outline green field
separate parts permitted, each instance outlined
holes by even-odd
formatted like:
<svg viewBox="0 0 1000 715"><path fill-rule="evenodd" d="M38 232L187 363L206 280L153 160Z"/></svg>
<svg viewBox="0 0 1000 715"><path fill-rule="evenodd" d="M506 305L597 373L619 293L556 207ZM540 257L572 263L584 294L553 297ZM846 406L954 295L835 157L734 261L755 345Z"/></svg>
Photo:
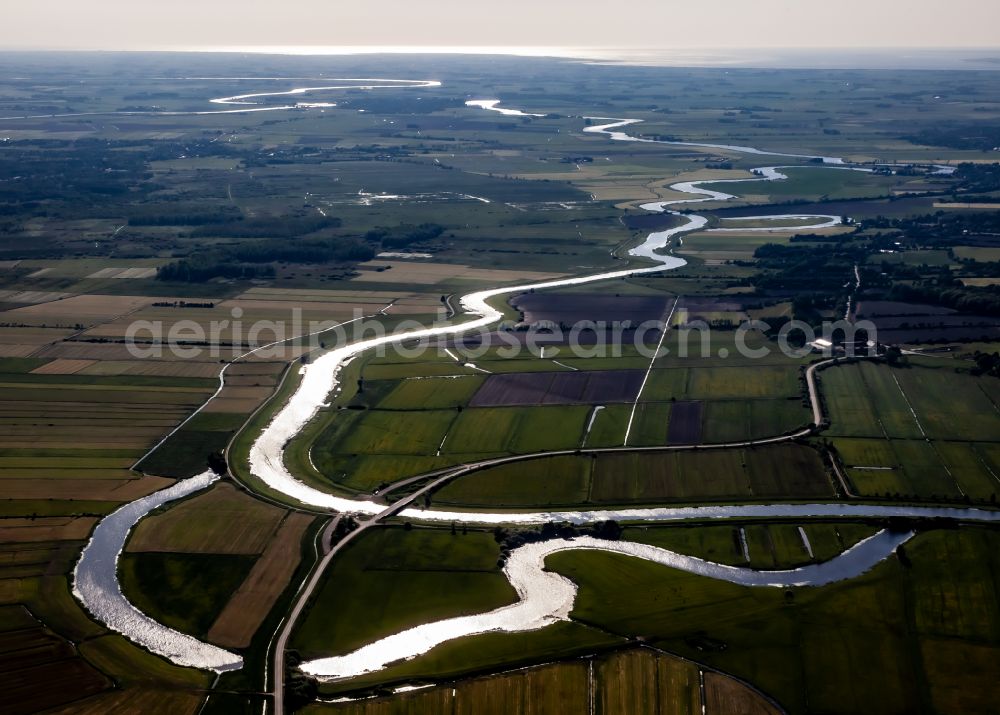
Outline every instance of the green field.
<svg viewBox="0 0 1000 715"><path fill-rule="evenodd" d="M581 584L572 618L624 637L640 636L677 653L751 681L791 711L800 711L805 700L829 712L901 712L926 708L951 712L957 707L984 707L990 695L970 685L994 671L1000 640L1000 624L992 607L992 586L975 577L976 565L996 562L996 536L988 530L977 528L926 533L906 547L907 563L892 559L864 576L821 589L752 589L715 581L626 557L590 552L566 552L550 557L547 564ZM434 673L447 676L491 666L497 668L550 658L561 651L568 655L588 646L580 631L567 638L574 625L567 624L525 634L480 636L439 646L426 655L387 669L376 682L369 676L327 688L329 692ZM709 528L665 527L628 530L638 539L734 562L732 527L718 526ZM752 560L764 568L807 562L795 540L793 526L746 526L751 552L767 543L773 544ZM806 525L807 532L824 558L870 533L870 527L840 523ZM940 645L967 665L959 672L934 651ZM857 654L879 652L878 669ZM917 690L909 686L917 675L927 686ZM951 606L943 611L938 604L943 597ZM383 596L371 607L378 611ZM975 643L962 642L974 634Z"/></svg>
<svg viewBox="0 0 1000 715"><path fill-rule="evenodd" d="M789 177L789 181L783 182L778 181L747 185L746 193L763 194L775 201L794 199L834 199L885 196L893 186L899 185L900 181L892 177L882 177L853 171L806 168L790 168L780 170ZM706 188L722 191L726 191L727 184L712 185L706 184Z"/></svg>
<svg viewBox="0 0 1000 715"><path fill-rule="evenodd" d="M245 579L255 561L255 557L207 554L150 553L123 554L119 561L119 576L123 591L134 605L155 619L185 633L201 637L205 635L234 592Z"/></svg>
<svg viewBox="0 0 1000 715"><path fill-rule="evenodd" d="M781 523L777 524L753 524L717 526L661 526L653 525L631 526L624 531L624 539L648 544L717 562L737 566L748 565L762 569L791 568L832 558L861 539L874 533L875 528L851 523L806 523L799 525ZM746 560L741 541L741 528L745 534L750 561ZM813 553L811 558L799 531L800 527L805 534Z"/></svg>
<svg viewBox="0 0 1000 715"><path fill-rule="evenodd" d="M832 427L828 431L853 484L861 494L875 496L897 495L926 498L991 500L1000 487L998 473L987 455L992 453L992 442L1000 431L1000 415L994 407L992 383L987 379L960 374L942 367L916 366L900 369L867 362L827 369L822 374L822 387Z"/></svg>
<svg viewBox="0 0 1000 715"><path fill-rule="evenodd" d="M779 498L794 499L829 498L835 495L818 452L806 447L788 444L737 450L687 451L656 453L632 453L550 457L488 468L456 479L435 492L434 503L442 506L542 508L628 504L654 504L667 502L744 501Z"/></svg>
<svg viewBox="0 0 1000 715"><path fill-rule="evenodd" d="M987 530L928 533L906 548L914 567L908 569L893 559L863 577L822 589L748 589L678 572L665 574L662 568L639 560L591 552L554 554L548 565L582 585L573 616L623 635L641 635L680 655L687 655L746 679L774 697L790 711L802 711L808 698L809 707L828 712L910 712L930 708L951 713L964 708L989 708L988 695L973 685L996 670L996 655L1000 646L1000 623L992 606L992 586L974 575L981 564L996 562L996 535ZM966 665L960 670L934 652L941 645ZM877 668L859 654L878 654ZM975 632L974 643L963 642ZM942 598L951 606L941 610Z"/></svg>
<svg viewBox="0 0 1000 715"><path fill-rule="evenodd" d="M292 646L308 657L348 652L367 643L417 624L449 617L483 612L513 602L516 595L497 565L500 549L489 532L473 531L452 535L449 530L382 528L367 533L339 556L325 575L308 612L295 631Z"/></svg>
<svg viewBox="0 0 1000 715"><path fill-rule="evenodd" d="M496 456L535 455L530 459L469 473L427 497L444 509L528 510L811 501L994 506L1000 486L1000 379L985 374L998 343L972 342L899 362L843 364L819 374L829 429L766 447L599 454L584 449L628 444L659 448L699 402L701 446L788 435L811 423L801 372L815 358L781 355L774 336L782 319L820 321L843 316L848 301L920 303L990 322L996 314L997 211L946 206L997 199L1000 183L991 151L1000 95L995 72L617 65L495 55L448 57L138 53L60 56L11 53L0 85L0 469L0 652L9 681L3 712L254 714L268 708L272 638L314 561L321 518L291 516L305 530L286 542L302 563L261 586L283 592L263 606L241 670L220 676L172 665L98 624L71 595L73 568L99 517L206 467L210 453L225 451L233 477L210 492L248 490L199 512L188 499L139 525L134 540L188 510L195 514L160 532L166 551L125 551L119 562L123 591L143 611L182 631L203 638L282 528L259 500L289 500L249 475L248 447L301 381L300 367L344 342L330 330L278 356L249 355L227 372L227 389L133 471L133 464L212 396L226 361L251 349L250 325L307 333L309 321L371 317L381 334L410 321L429 326L474 290L651 265L627 255L648 233L679 225L682 217L650 214L640 204L681 198L671 184L697 180L736 197L687 207L707 217L706 228L764 226L757 214L795 212L848 216L851 225L798 237L791 220L780 233L695 233L669 247L688 262L681 268L566 289L563 299L539 302L568 323L606 310L609 321L642 320L675 303L716 324L710 334L685 330L680 310L634 409L632 403L470 407L487 374L577 370L647 370L651 359L633 343L592 359L561 352L507 357L496 347L456 359L434 344L421 355L360 355L341 370L339 389L284 452L289 473L313 487L357 497L415 475ZM711 669L743 678L793 713L973 713L994 711L1000 640L997 531L981 527L943 528L935 521L894 557L860 578L819 589L744 589L619 556L563 552L547 564L581 585L571 620L526 634L491 633L459 641L349 682L323 685L324 696L371 688L372 700L309 707L361 713L744 714L771 712L747 688ZM517 598L499 567L500 548L489 530L423 527L395 518L365 531L334 560L293 634L298 657L340 654L420 622L497 608ZM790 569L831 558L878 528L873 522L744 520L680 525L626 524L623 536L732 565ZM304 78L434 76L440 87L311 91L326 107L213 114L210 97L289 88ZM149 318L170 326L228 321L218 337L179 339L198 355L139 358L125 344L128 329ZM583 131L594 115L641 119L627 130L640 137L757 147L787 156L750 154L709 146L618 142ZM745 315L772 320L772 328L746 337L766 358L741 356L732 323ZM465 106L467 98L488 95L546 117L511 118ZM788 181L716 184L780 161ZM178 553L215 539L253 556ZM628 316L597 300L612 295L653 301ZM871 172L821 167L806 155L838 156ZM389 698L387 687L427 682L434 687ZM516 323L520 312L499 296L492 302ZM958 169L949 176L925 168L946 162Z"/></svg>

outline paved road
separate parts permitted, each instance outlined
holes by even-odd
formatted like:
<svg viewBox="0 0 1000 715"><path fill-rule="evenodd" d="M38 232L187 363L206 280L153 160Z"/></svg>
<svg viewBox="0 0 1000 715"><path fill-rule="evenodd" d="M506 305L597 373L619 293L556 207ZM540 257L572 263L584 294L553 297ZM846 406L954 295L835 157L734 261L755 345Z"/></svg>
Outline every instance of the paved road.
<svg viewBox="0 0 1000 715"><path fill-rule="evenodd" d="M375 492L372 496L387 499L387 494L434 477L436 485L470 472L490 467L554 456L585 455L625 452L652 452L703 451L760 446L787 442L813 434L824 419L815 372L836 363L832 358L812 365L806 371L807 386L811 406L813 423L789 434L751 440L695 445L667 445L631 447L578 448L537 452L493 458L437 470L402 480Z"/></svg>
<svg viewBox="0 0 1000 715"><path fill-rule="evenodd" d="M273 682L274 713L279 714L284 712L284 683L285 653L288 640L297 621L329 563L345 544L349 542L356 532L350 534L335 545L333 543L333 536L344 515L340 514L329 521L320 538L320 546L322 557L302 587L291 611L278 635L273 660Z"/></svg>
<svg viewBox="0 0 1000 715"><path fill-rule="evenodd" d="M640 447L624 447L560 450L482 460L413 477L389 486L376 494L382 497L395 490L428 479L432 479L416 491L389 505L381 512L359 523L358 527L333 544L332 537L336 527L343 515L337 515L324 530L321 541L324 554L301 589L293 607L282 627L276 640L272 671L274 715L284 715L284 688L285 650L291 634L323 574L334 557L348 544L369 528L394 515L449 481L469 473L493 466L548 456L621 452L645 452L724 449L782 443L812 434L824 420L816 376L818 371L837 362L834 358L810 365L805 372L814 423L794 433L763 439L703 445L683 445Z"/></svg>
<svg viewBox="0 0 1000 715"><path fill-rule="evenodd" d="M339 552L367 529L392 516L446 481L479 466L470 464L434 480L412 494L394 503L381 512L359 523L358 527L333 544L333 536L340 521L345 515L337 515L324 529L321 539L322 557L300 590L293 606L279 633L275 643L275 651L272 663L272 681L273 715L284 715L284 688L285 652L289 638L315 589L330 563Z"/></svg>

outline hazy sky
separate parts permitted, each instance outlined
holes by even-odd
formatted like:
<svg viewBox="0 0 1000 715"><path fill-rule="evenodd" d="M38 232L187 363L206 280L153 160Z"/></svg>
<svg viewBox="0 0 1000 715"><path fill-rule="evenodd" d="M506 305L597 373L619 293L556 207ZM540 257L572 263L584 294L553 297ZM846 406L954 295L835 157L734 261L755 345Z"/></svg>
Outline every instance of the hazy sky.
<svg viewBox="0 0 1000 715"><path fill-rule="evenodd" d="M495 45L639 47L650 48L736 47L1000 47L1000 3L996 0L708 0L628 0L619 3L588 0L260 0L34 0L5 2L0 30L0 47L131 49L189 46L315 45Z"/></svg>

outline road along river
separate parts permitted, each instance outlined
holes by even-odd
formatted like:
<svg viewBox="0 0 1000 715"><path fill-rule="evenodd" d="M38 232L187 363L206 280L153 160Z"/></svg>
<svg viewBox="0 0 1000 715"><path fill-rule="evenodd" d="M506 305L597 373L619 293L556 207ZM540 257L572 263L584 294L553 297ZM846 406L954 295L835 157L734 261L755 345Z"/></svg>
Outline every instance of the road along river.
<svg viewBox="0 0 1000 715"><path fill-rule="evenodd" d="M492 299L516 293L584 284L674 269L687 264L682 258L663 253L675 236L706 228L708 221L706 217L692 214L682 215L668 208L684 204L733 200L736 196L705 188L700 184L735 183L784 180L788 177L772 166L755 170L754 178L719 181L682 182L671 186L671 190L699 197L647 203L641 207L650 212L669 213L684 221L680 226L649 234L643 243L629 250L627 256L651 261L657 265L476 292L461 297L460 305L465 313L475 317L462 323L410 331L402 335L390 335L354 343L336 349L299 368L302 378L299 388L253 443L249 457L250 473L269 487L304 505L341 512L348 511L371 515L381 512L384 505L373 501L347 498L316 489L295 478L284 464L284 447L314 418L337 386L339 373L344 366L363 352L402 341L453 335L494 324L502 318L502 312L488 303ZM607 134L618 141L630 136L612 129L634 123L638 120L614 120L611 124L587 127L584 132ZM839 218L826 216L779 215L766 217L770 220L816 218L818 222L812 226L798 226L797 231L839 224ZM401 516L426 519L453 520L453 513L446 517L433 510L407 509ZM468 104L490 111L501 111L496 105L500 100L473 100ZM495 521L495 514L465 514L464 521L486 523ZM840 159L822 158L827 162L843 168ZM745 147L724 147L732 151L744 151ZM751 153L765 154L773 153L754 149ZM807 160L818 157L801 156Z"/></svg>
<svg viewBox="0 0 1000 715"><path fill-rule="evenodd" d="M763 572L720 565L646 545L581 538L531 544L513 551L504 570L519 595L520 602L487 614L426 624L367 646L352 654L303 664L303 670L323 678L340 678L380 668L394 660L413 657L446 640L493 630L531 630L567 617L576 595L574 584L543 569L547 554L574 549L602 550L631 556L747 586L821 585L863 573L893 552L909 535L881 532L828 562L785 572ZM711 181L675 183L672 190L698 197L644 204L647 211L670 213L683 221L681 226L649 234L642 244L628 251L628 256L652 261L654 265L579 277L480 291L462 297L461 307L471 318L465 322L363 341L335 349L301 368L302 381L294 394L253 443L250 454L251 473L274 490L303 505L334 511L375 515L386 511L385 505L368 500L355 500L319 491L294 478L283 464L284 448L318 412L337 385L340 370L362 352L395 342L457 334L496 323L503 316L489 301L513 293L570 286L668 270L685 265L685 260L662 252L677 235L705 228L708 220L704 216L679 214L667 208L675 205L728 200L736 197L700 186ZM98 524L74 571L73 593L96 619L140 645L178 664L222 672L243 666L239 656L170 629L141 613L124 598L117 580L116 562L134 525L151 510L210 486L218 477L206 472L120 508ZM877 506L850 504L780 504L555 512L461 512L406 508L399 515L415 519L486 524L506 523L535 524L564 521L583 523L609 519L659 522L747 517L937 517L986 522L1000 521L1000 512L966 509ZM610 124L588 127L585 132L606 134L616 141L685 144L633 138L618 130L640 120L613 120ZM757 176L725 183L787 179L775 166L756 170ZM838 217L789 215L761 217L757 220L817 218L816 227L830 225ZM708 144L689 144L752 154L776 154L748 147ZM274 92L223 97L215 103L243 103ZM841 159L777 154L805 159L822 158L832 168L845 168ZM474 105L490 111L501 111L491 99Z"/></svg>

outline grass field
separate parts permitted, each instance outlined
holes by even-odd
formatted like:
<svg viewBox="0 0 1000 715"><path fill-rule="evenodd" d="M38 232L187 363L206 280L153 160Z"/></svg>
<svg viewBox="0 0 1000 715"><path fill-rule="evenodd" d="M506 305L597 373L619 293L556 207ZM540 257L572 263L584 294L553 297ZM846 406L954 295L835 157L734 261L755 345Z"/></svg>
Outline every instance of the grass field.
<svg viewBox="0 0 1000 715"><path fill-rule="evenodd" d="M406 409L418 405L421 409L450 408L465 405L484 380L480 376L465 376L460 378L445 378L407 379L399 383L378 405L381 409Z"/></svg>
<svg viewBox="0 0 1000 715"><path fill-rule="evenodd" d="M681 553L735 566L750 566L761 569L777 569L798 567L810 563L826 561L875 532L875 527L850 523L812 523L788 524L747 523L715 526L630 526L626 528L623 539L650 544ZM745 539L746 553L743 545Z"/></svg>
<svg viewBox="0 0 1000 715"><path fill-rule="evenodd" d="M262 501L252 498L231 484L221 482L207 491L144 519L131 535L127 547L127 552L152 552L257 555L267 547L285 512Z"/></svg>
<svg viewBox="0 0 1000 715"><path fill-rule="evenodd" d="M238 587L244 582L255 560L248 556L143 552L124 554L119 561L119 576L123 590L134 605L160 622L192 635L204 637Z"/></svg>
<svg viewBox="0 0 1000 715"><path fill-rule="evenodd" d="M351 489L370 490L399 479L483 456L534 452L555 449L568 449L579 446L591 411L587 406L547 406L534 408L524 407L407 410L341 410L331 415L310 451L311 462L326 479ZM385 399L394 399L398 386Z"/></svg>
<svg viewBox="0 0 1000 715"><path fill-rule="evenodd" d="M448 529L405 529L392 527L371 531L352 544L338 557L324 577L310 608L293 635L292 646L308 657L343 653L413 625L442 618L482 612L513 602L516 596L497 565L500 549L489 532L473 531L452 535Z"/></svg>
<svg viewBox="0 0 1000 715"><path fill-rule="evenodd" d="M744 177L765 159L717 149L618 142L582 131L590 114L642 117L633 133L879 162L984 162L983 152L917 143L901 134L955 130L995 116L996 82L988 73L611 67L519 58L398 60L368 57L364 76L395 76L403 68L443 79L442 88L322 93L337 107L266 113L85 116L1 120L7 164L0 238L0 604L24 604L64 641L79 644L64 673L38 671L36 705L83 685L79 674L90 667L114 687L63 709L72 713L199 712L209 675L174 667L97 626L72 598L66 578L98 517L204 467L209 453L222 450L249 415L283 379L277 406L295 386L301 349L231 367L225 392L133 473L131 465L213 393L224 355L137 360L123 340L136 319L207 327L220 318L223 353L245 349L234 322L284 321L298 308L304 319L343 320L387 308L382 323L431 318L468 290L550 275L582 275L625 266L620 256L658 221L635 203L676 197L675 181ZM654 574L589 559L579 609L596 618L517 636L491 634L449 645L364 680L368 685L424 677L455 677L594 652L639 634L748 678L795 712L969 712L994 708L986 695L996 679L995 535L966 529L920 536L909 551L913 568L892 561L859 581L822 590L749 595L661 569ZM287 450L289 471L312 485L361 493L414 474L490 455L622 444L631 405L469 409L484 374L442 354L411 359L360 358L343 371L343 392ZM187 501L141 524L122 563L129 586L151 611L245 652L247 670L225 675L204 714L261 710L266 643L304 570L320 520L291 516L219 487L203 500ZM913 360L909 370L863 365L828 370L822 377L833 428L815 441L831 440L857 493L881 499L991 500L1000 470L1000 381L956 373L972 363ZM834 495L819 453L800 444L759 450L536 460L463 478L437 496L458 505L515 506L825 499ZM394 528L362 538L337 561L299 637L310 647L347 647L424 618L484 608L513 597L498 572L490 534ZM681 433L713 442L779 435L809 422L798 379L803 360L776 355L750 362L738 354L731 331L714 330L704 354L680 355L682 330L671 331L636 412L630 444L659 445ZM171 112L208 108L207 97L249 91L240 77L357 76L358 58L219 57L217 61L135 54L126 61L83 57L71 68L15 57L0 92L0 114L108 112L151 101ZM576 708L588 687L597 712L644 711L651 689L687 685L666 711L758 712L733 683L705 672L703 700L691 697L692 670L645 654L592 662L597 687L577 664L427 694L451 713ZM654 297L655 301L706 299L691 314L722 321L747 314L791 315L797 296L758 287L753 251L767 243L794 245L789 231L774 235L701 233L685 239L683 269L566 291ZM801 166L787 169L790 181L716 186L742 195L730 207L802 200L857 199L822 205L835 214L913 218L956 192L960 177L886 175ZM156 267L245 249L280 250L264 272L187 281L157 281ZM798 523L741 523L752 565L798 564L806 557ZM473 362L489 372L645 369L649 361L630 345L621 357L503 360L493 350ZM932 281L961 259L994 260L989 238L977 246L906 246L883 258ZM703 530L647 532L670 543L738 559L732 524ZM817 560L831 555L868 526L803 523ZM462 106L486 88L509 105L559 115L521 121ZM426 222L442 227L437 237L404 248L426 257L390 255L380 235L399 237ZM266 410L250 421L229 455L233 472L247 480L246 446L273 412ZM358 260L298 260L296 250L358 241ZM434 711L414 693L385 708ZM849 227L826 233L851 247ZM285 226L306 224L309 232L284 238Z"/></svg>
<svg viewBox="0 0 1000 715"><path fill-rule="evenodd" d="M780 201L792 199L828 199L869 197L886 195L892 187L900 184L900 180L893 177L884 177L852 171L806 168L789 168L780 170L789 177L789 181L762 182L742 187L744 195L763 196L773 201ZM706 188L722 191L727 191L727 184L705 184Z"/></svg>
<svg viewBox="0 0 1000 715"><path fill-rule="evenodd" d="M799 711L807 697L812 706L831 712L894 712L918 710L930 705L949 713L957 707L984 708L990 695L969 686L995 669L995 656L1000 645L1000 627L991 604L993 586L976 578L974 565L996 561L996 534L981 528L928 532L906 547L907 561L892 559L862 577L820 589L748 589L624 557L591 552L567 552L550 557L548 565L581 584L573 618L623 636L641 636L675 652L749 680L790 711ZM560 640L558 631L580 626L565 624L529 634L480 636L440 647L412 661L391 667L381 675L380 682L471 672L491 662L498 668L534 654L537 659L551 657ZM715 526L708 542L702 528L674 527L628 530L646 541L675 546L684 542L696 552L709 544L732 544L732 526ZM804 527L817 545L835 543L838 550L871 533L871 526L821 523ZM801 561L791 547L790 527L766 526L782 567ZM642 658L610 665L611 672L649 671ZM323 686L331 694L379 681L368 675L350 683ZM968 666L960 671L932 651L939 644ZM620 698L649 682L645 675L624 691L608 690L605 697ZM579 652L583 640L561 641L565 653ZM877 668L857 653L877 652ZM916 672L927 686L916 689L909 686ZM914 642L918 647L916 661L906 656ZM730 697L719 691L709 698ZM962 642L976 632L975 642ZM762 542L752 534L751 544ZM942 599L951 606L939 608Z"/></svg>
<svg viewBox="0 0 1000 715"><path fill-rule="evenodd" d="M861 494L876 496L900 495L954 499L967 497L989 501L1000 488L998 473L989 457L993 449L992 442L1000 431L1000 416L995 407L991 381L959 373L941 366L919 365L906 368L893 368L872 363L859 363L826 370L822 375L822 388L831 422L829 433L852 482Z"/></svg>
<svg viewBox="0 0 1000 715"><path fill-rule="evenodd" d="M454 480L434 493L434 503L441 505L480 507L502 505L506 507L562 507L625 504L652 504L664 502L741 501L781 497L787 499L829 498L835 494L817 451L798 445L775 445L748 449L654 453L633 453L551 457L488 468Z"/></svg>
<svg viewBox="0 0 1000 715"><path fill-rule="evenodd" d="M392 352L368 357L348 367L352 374L341 383L350 387L289 449L290 460L314 485L366 493L406 477L475 458L591 446L622 446L632 409L628 404L469 407L471 401L487 380L452 360L447 354L431 352L412 359ZM692 413L699 422L680 431L696 442L742 441L788 433L807 423L810 417L803 401L797 361L776 354L758 364L736 355L735 360L711 352L732 343L732 334L695 336L695 344L685 346L675 330L667 336L672 353L656 361L636 409L628 444L632 446L656 446L668 443L673 402L695 400L703 405ZM500 357L496 346L476 358L476 363L496 372L530 375L539 372L594 371L641 368L649 364L632 345L618 347L619 357L543 359L526 353L514 359ZM745 380L745 369L752 364L757 379ZM698 343L706 337L710 356L704 356ZM748 343L760 348L761 336L749 335Z"/></svg>
<svg viewBox="0 0 1000 715"><path fill-rule="evenodd" d="M582 584L574 616L624 635L642 635L681 655L687 654L754 683L791 711L801 711L808 697L809 707L830 712L902 712L934 706L953 713L959 703L989 707L971 684L995 669L998 642L996 613L990 604L992 586L975 577L977 564L994 562L996 535L987 530L972 529L928 533L906 548L912 569L890 560L863 577L821 589L794 589L789 595L779 590L742 588L683 573L667 572L642 561L594 553L562 553L549 559L549 566ZM943 640L969 665L961 673L938 657L910 657L913 642L920 645L919 654L927 653ZM982 637L975 643L961 643L974 628ZM858 653L878 653L877 668ZM938 605L943 598L952 605L943 611ZM926 684L914 690L912 682Z"/></svg>

